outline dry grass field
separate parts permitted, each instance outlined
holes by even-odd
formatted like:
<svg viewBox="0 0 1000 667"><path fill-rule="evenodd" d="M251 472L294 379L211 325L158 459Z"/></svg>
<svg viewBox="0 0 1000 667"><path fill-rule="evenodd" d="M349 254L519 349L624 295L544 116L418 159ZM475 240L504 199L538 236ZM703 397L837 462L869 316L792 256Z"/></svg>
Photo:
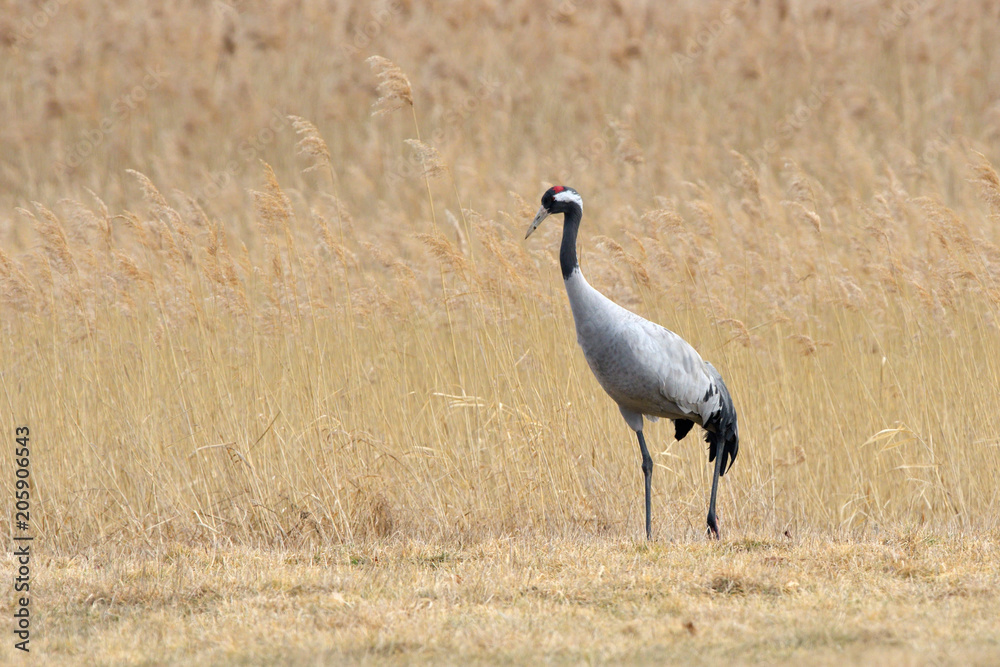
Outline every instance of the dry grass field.
<svg viewBox="0 0 1000 667"><path fill-rule="evenodd" d="M0 495L14 516L15 427L31 428L31 655L13 649L14 591L0 594L4 663L355 663L1000 664L1000 176L1000 6L992 2L779 1L437 2L60 2L0 2L0 413L9 454L0 458ZM719 488L721 543L706 541L704 526L711 470L700 435L675 443L669 421L645 429L654 459L652 544L642 539L642 481L635 439L588 369L577 344L556 258L561 220L548 220L528 242L522 238L545 188L571 184L587 200L579 244L584 273L607 296L684 336L724 374L740 415L741 453ZM25 532L3 522L4 543Z"/></svg>

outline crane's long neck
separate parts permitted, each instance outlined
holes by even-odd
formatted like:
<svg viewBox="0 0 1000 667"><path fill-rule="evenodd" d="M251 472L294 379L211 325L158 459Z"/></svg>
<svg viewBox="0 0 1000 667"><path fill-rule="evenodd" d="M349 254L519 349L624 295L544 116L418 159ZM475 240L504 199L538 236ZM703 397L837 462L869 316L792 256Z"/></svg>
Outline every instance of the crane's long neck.
<svg viewBox="0 0 1000 667"><path fill-rule="evenodd" d="M574 206L564 214L564 220L563 233L560 251L560 265L564 280L569 278L573 271L579 267L576 250L577 237L582 216L582 209Z"/></svg>
<svg viewBox="0 0 1000 667"><path fill-rule="evenodd" d="M589 361L588 350L601 343L608 331L609 323L621 317L620 308L587 283L579 267L576 251L576 243L582 212L580 208L576 207L565 213L564 228L560 253L560 264L577 334L577 339Z"/></svg>

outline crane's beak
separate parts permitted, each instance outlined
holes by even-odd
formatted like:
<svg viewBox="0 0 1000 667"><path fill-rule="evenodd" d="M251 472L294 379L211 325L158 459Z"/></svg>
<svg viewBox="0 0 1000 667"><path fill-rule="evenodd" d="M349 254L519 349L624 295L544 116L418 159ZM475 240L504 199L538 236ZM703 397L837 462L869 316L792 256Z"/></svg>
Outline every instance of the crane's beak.
<svg viewBox="0 0 1000 667"><path fill-rule="evenodd" d="M527 239L535 230L544 219L549 216L550 213L543 205L538 211L533 221L526 232L525 239Z"/></svg>

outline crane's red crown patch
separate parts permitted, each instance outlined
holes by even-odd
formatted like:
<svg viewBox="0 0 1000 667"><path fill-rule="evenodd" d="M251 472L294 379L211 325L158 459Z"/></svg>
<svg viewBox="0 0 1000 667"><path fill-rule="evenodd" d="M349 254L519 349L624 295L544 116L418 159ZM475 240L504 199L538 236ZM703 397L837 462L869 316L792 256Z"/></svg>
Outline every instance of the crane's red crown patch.
<svg viewBox="0 0 1000 667"><path fill-rule="evenodd" d="M562 186L554 186L551 190L555 193L559 193L564 191L566 187Z"/></svg>

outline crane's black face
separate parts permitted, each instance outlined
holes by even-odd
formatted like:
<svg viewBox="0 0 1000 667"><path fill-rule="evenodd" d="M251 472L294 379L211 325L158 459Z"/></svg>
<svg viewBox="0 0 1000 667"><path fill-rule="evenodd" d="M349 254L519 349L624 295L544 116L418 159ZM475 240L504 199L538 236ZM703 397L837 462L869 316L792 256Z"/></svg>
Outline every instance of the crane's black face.
<svg viewBox="0 0 1000 667"><path fill-rule="evenodd" d="M574 209L582 210L582 199L575 189L564 186L554 186L545 192L541 201L542 205L528 229L525 238L531 235L544 219L553 213L565 213Z"/></svg>

